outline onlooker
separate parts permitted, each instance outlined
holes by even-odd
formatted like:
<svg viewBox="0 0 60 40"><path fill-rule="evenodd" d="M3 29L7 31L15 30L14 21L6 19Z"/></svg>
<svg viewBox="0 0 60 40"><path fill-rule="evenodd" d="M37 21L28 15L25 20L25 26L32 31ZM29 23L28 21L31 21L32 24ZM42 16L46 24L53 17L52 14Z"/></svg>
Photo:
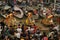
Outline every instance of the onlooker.
<svg viewBox="0 0 60 40"><path fill-rule="evenodd" d="M54 40L54 32L50 32L48 37L50 38L47 39L51 40Z"/></svg>
<svg viewBox="0 0 60 40"><path fill-rule="evenodd" d="M52 29L56 29L59 33L59 25L57 25Z"/></svg>
<svg viewBox="0 0 60 40"><path fill-rule="evenodd" d="M19 24L17 29L16 29L18 33L22 33L22 29L20 25Z"/></svg>
<svg viewBox="0 0 60 40"><path fill-rule="evenodd" d="M54 40L60 40L58 38L58 34L57 30L54 30Z"/></svg>
<svg viewBox="0 0 60 40"><path fill-rule="evenodd" d="M43 32L43 36L42 40L48 40L48 38L45 32Z"/></svg>
<svg viewBox="0 0 60 40"><path fill-rule="evenodd" d="M22 35L18 32L15 32L15 36L17 39L18 40L20 40L21 36ZM15 39L15 40L16 40L16 39Z"/></svg>
<svg viewBox="0 0 60 40"><path fill-rule="evenodd" d="M24 23L22 26L22 32L24 33L25 32L24 27Z"/></svg>
<svg viewBox="0 0 60 40"><path fill-rule="evenodd" d="M0 23L2 27L2 30L4 30L4 26L5 26L4 20L3 19Z"/></svg>
<svg viewBox="0 0 60 40"><path fill-rule="evenodd" d="M41 40L41 36L40 31L38 28L35 34L35 36L37 40Z"/></svg>
<svg viewBox="0 0 60 40"><path fill-rule="evenodd" d="M37 30L37 27L39 27L34 24L32 27L34 28L34 34Z"/></svg>

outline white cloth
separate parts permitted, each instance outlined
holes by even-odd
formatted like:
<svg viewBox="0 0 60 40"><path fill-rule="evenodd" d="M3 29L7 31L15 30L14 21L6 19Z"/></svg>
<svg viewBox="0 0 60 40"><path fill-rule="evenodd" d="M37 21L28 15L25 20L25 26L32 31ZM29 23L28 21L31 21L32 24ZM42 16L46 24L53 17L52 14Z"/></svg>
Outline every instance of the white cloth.
<svg viewBox="0 0 60 40"><path fill-rule="evenodd" d="M43 10L44 14L46 11L47 10Z"/></svg>
<svg viewBox="0 0 60 40"><path fill-rule="evenodd" d="M46 13L43 13L43 15L46 15Z"/></svg>
<svg viewBox="0 0 60 40"><path fill-rule="evenodd" d="M15 36L18 38L20 38L20 33L16 33Z"/></svg>
<svg viewBox="0 0 60 40"><path fill-rule="evenodd" d="M21 33L22 31L22 29L21 28L17 28L18 33Z"/></svg>
<svg viewBox="0 0 60 40"><path fill-rule="evenodd" d="M30 28L32 29L29 31L33 32L34 30L34 28Z"/></svg>
<svg viewBox="0 0 60 40"><path fill-rule="evenodd" d="M46 10L43 10L43 15L46 15Z"/></svg>
<svg viewBox="0 0 60 40"><path fill-rule="evenodd" d="M54 35L54 32L50 32L48 36L49 38L53 33Z"/></svg>
<svg viewBox="0 0 60 40"><path fill-rule="evenodd" d="M58 25L52 29L57 29L55 30L59 31L59 25Z"/></svg>
<svg viewBox="0 0 60 40"><path fill-rule="evenodd" d="M30 31L31 29L29 26L28 29L25 31Z"/></svg>

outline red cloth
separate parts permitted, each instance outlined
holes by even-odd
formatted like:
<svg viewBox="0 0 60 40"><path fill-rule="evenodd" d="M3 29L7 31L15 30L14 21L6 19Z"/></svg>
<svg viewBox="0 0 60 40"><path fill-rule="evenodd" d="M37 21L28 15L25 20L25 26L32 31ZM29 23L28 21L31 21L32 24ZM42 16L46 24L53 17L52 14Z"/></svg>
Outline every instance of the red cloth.
<svg viewBox="0 0 60 40"><path fill-rule="evenodd" d="M36 32L37 28L37 26L33 26L34 30L34 34Z"/></svg>
<svg viewBox="0 0 60 40"><path fill-rule="evenodd" d="M44 37L43 40L48 40L48 37Z"/></svg>

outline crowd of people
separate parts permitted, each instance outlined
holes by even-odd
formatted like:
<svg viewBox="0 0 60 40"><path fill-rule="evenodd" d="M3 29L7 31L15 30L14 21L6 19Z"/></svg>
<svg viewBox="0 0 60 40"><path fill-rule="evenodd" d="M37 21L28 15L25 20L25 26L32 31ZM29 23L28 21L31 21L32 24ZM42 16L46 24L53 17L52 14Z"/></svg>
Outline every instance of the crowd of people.
<svg viewBox="0 0 60 40"><path fill-rule="evenodd" d="M0 36L1 34L0 39L3 40L59 40L58 30L57 32L57 30L52 28L53 27L50 27L49 32L49 33L41 31L40 28L37 28L39 27L34 24L35 25L26 25L22 24L22 25L19 24L16 26L17 25L11 26L8 27L4 22L4 20L0 22Z"/></svg>
<svg viewBox="0 0 60 40"><path fill-rule="evenodd" d="M4 15L7 13L7 15L6 18L4 19L3 20L1 19L2 21L0 21L0 34L1 36L0 36L0 40L59 40L59 37L60 37L59 32L60 31L59 27L60 28L59 22L60 23L60 19L59 18L57 19L58 20L58 23L54 23L54 20L56 21L54 18L55 17L55 12L54 12L53 7L51 7L49 6L49 7L48 6L43 6L42 1L40 0L37 1L37 0L18 0L17 2L16 0L7 0L4 2L5 4L4 5L6 5L6 4L8 5L11 6L11 9L8 10L5 10L4 9L1 11L1 14L4 14ZM25 21L23 21L24 24L21 23L20 22L17 24L16 22L18 21L14 19L14 15L17 15L17 12L15 10L13 10L14 6L20 5L19 6L25 6L26 8L27 6L31 7L30 9L27 8L26 9L23 7L21 8L23 10L24 13L24 15L23 15L24 17L23 18L25 18L26 17L26 20L24 19ZM40 18L42 23L41 23L43 26L46 27L45 25L48 25L49 29L48 32L47 31L40 30L40 28L39 28L40 26L38 26L36 25L37 21L40 23L40 21L37 20L40 20ZM34 7L34 6L38 6L37 4L41 4L41 6L39 5L40 7L38 9L35 8L33 10L31 10L32 7ZM12 9L12 11L11 10ZM26 12L26 14L25 13ZM33 16L34 15L34 17ZM37 17L35 18L35 17ZM20 9L19 9L20 10ZM9 14L8 13L9 13ZM14 20L13 20L14 19ZM23 20L23 19L22 20ZM45 23L46 22L46 23Z"/></svg>

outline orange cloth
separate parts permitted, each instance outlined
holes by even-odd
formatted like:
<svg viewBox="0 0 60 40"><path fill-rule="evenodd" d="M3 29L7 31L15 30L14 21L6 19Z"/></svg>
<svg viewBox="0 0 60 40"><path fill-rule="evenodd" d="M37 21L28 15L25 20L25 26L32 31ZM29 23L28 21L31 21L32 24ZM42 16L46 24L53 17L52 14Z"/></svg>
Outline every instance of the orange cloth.
<svg viewBox="0 0 60 40"><path fill-rule="evenodd" d="M49 15L48 18L52 18L53 16L54 15Z"/></svg>

